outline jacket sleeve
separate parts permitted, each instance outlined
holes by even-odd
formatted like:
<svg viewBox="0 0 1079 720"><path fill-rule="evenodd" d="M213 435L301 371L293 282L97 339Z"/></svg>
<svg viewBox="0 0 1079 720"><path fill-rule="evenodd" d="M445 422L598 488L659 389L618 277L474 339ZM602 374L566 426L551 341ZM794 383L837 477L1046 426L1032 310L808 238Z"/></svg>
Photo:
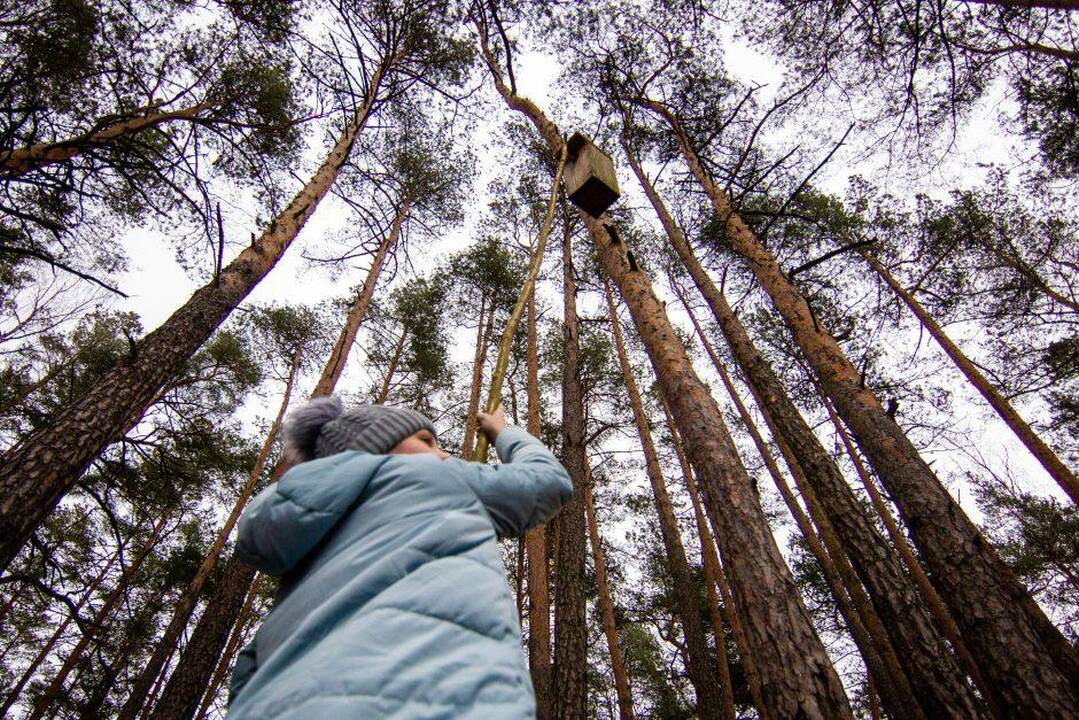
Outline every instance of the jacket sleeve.
<svg viewBox="0 0 1079 720"><path fill-rule="evenodd" d="M549 450L537 439L519 427L509 426L499 433L494 446L503 464L496 466L474 463L469 464L474 471L468 474L469 482L493 520L497 534L501 537L515 536L550 519L571 496L573 489L568 473Z"/></svg>

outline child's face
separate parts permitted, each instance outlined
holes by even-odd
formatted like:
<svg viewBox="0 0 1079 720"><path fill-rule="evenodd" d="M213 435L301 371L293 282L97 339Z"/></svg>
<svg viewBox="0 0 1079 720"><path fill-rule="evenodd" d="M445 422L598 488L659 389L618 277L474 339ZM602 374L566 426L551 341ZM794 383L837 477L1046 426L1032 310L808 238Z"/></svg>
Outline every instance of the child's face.
<svg viewBox="0 0 1079 720"><path fill-rule="evenodd" d="M398 443L395 447L390 450L389 454L434 454L440 459L450 458L449 454L438 447L436 437L428 430L424 429L417 432Z"/></svg>

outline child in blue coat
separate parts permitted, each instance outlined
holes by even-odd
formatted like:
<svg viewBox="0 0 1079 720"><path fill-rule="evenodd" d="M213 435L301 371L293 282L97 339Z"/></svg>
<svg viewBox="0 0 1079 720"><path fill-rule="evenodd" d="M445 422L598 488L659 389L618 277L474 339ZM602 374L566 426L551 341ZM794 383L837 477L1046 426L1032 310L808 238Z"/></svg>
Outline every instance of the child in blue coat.
<svg viewBox="0 0 1079 720"><path fill-rule="evenodd" d="M451 458L438 447L434 426L423 415L407 409L365 404L344 412L338 399L317 398L292 414L286 427L286 450L298 464L253 500L239 522L236 556L281 580L277 604L235 664L230 691L229 720L273 718L533 718L535 713L532 687L522 648L517 615L496 538L517 535L550 519L573 492L567 472L540 442L521 429L507 425L501 409L490 415L480 413L480 427L494 445L503 464L494 466Z"/></svg>

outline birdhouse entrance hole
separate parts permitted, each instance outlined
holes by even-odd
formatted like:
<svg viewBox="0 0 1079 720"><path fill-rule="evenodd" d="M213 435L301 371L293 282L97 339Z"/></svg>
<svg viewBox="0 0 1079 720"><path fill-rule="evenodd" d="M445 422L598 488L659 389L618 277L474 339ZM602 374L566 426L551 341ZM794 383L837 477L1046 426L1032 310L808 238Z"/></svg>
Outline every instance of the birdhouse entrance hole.
<svg viewBox="0 0 1079 720"><path fill-rule="evenodd" d="M617 200L620 195L612 158L599 148L580 132L575 132L569 139L567 145L567 166L564 172L565 182L569 200L594 218L598 218Z"/></svg>

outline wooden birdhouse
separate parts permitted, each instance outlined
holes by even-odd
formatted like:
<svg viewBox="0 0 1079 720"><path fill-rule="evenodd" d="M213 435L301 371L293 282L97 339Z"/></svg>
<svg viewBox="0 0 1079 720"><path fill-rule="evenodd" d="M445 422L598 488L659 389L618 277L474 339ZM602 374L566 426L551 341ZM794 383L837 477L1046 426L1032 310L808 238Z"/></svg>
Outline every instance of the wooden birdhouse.
<svg viewBox="0 0 1079 720"><path fill-rule="evenodd" d="M594 144L586 136L576 131L569 139L567 145L567 165L564 172L565 187L570 201L593 217L598 218L617 200L620 194L612 158Z"/></svg>

